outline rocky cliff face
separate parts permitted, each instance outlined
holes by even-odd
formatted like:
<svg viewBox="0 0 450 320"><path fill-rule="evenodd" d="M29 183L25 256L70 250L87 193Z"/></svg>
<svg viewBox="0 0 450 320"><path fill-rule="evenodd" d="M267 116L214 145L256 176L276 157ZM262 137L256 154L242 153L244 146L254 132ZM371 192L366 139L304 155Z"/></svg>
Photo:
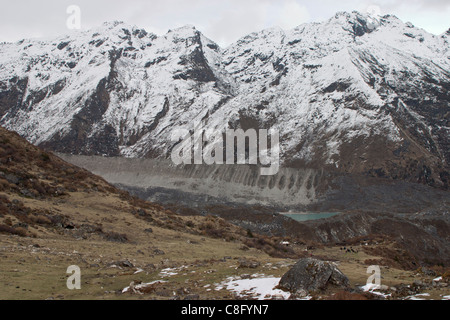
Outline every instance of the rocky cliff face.
<svg viewBox="0 0 450 320"><path fill-rule="evenodd" d="M304 24L292 30L271 29L251 34L224 49L208 39L191 25L157 36L138 28L121 23L108 23L97 29L51 40L28 40L0 45L0 125L16 131L33 143L62 153L132 157L167 158L175 145L170 139L174 128L193 129L193 123L203 120L206 128L279 129L283 166L317 169L412 181L448 189L450 179L449 162L450 59L448 33L439 36L433 35L391 16L385 16L377 20L355 13L341 13L322 23Z"/></svg>

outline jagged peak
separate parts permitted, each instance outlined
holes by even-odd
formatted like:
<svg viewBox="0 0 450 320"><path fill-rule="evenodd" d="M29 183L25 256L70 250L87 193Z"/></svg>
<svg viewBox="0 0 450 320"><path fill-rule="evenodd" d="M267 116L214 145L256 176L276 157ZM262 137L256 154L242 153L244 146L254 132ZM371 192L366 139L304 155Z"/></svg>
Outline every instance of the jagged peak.
<svg viewBox="0 0 450 320"><path fill-rule="evenodd" d="M125 29L131 31L139 30L146 31L142 28L137 27L139 26L129 24L122 21L107 21L109 22L104 22L100 28L93 28L96 29L103 29L110 30L121 29L119 30Z"/></svg>
<svg viewBox="0 0 450 320"><path fill-rule="evenodd" d="M363 13L359 11L350 11L352 12L345 11L341 11L336 13L334 17L330 18L333 19L345 18L348 20L356 19L358 18L363 20L372 19L380 19L396 21L402 21L395 15L391 14L379 15L379 16L372 14L368 12Z"/></svg>
<svg viewBox="0 0 450 320"><path fill-rule="evenodd" d="M197 30L195 26L191 24L187 24L181 27L175 29L182 30L195 30L193 31Z"/></svg>
<svg viewBox="0 0 450 320"><path fill-rule="evenodd" d="M250 43L258 39L263 39L286 35L286 31L280 27L278 26L273 26L273 27L262 29L263 30L253 32L244 36L237 40L238 41L234 44L238 44L240 45Z"/></svg>
<svg viewBox="0 0 450 320"><path fill-rule="evenodd" d="M352 18L355 14L360 13L356 11L351 12L345 11L340 11L335 14L335 16L331 19L336 19L343 18L348 19Z"/></svg>
<svg viewBox="0 0 450 320"><path fill-rule="evenodd" d="M195 43L199 43L202 41L201 39L203 35L199 30L197 30L195 26L189 24L173 29L169 29L165 37L167 37L173 39L173 41L177 43L189 39Z"/></svg>
<svg viewBox="0 0 450 320"><path fill-rule="evenodd" d="M380 17L377 17L368 13L361 13L357 11L348 12L344 11L338 13L326 22L333 25L336 24L342 25L344 29L352 32L355 36L359 37L372 32L380 26ZM347 29L346 25L350 24L352 27L351 29Z"/></svg>
<svg viewBox="0 0 450 320"><path fill-rule="evenodd" d="M259 37L268 38L280 36L284 36L286 34L285 30L278 26L272 26L274 27L267 28L262 30L262 31L255 33L253 33Z"/></svg>
<svg viewBox="0 0 450 320"><path fill-rule="evenodd" d="M368 13L364 13L364 14L358 11L346 12L348 11L342 11L337 13L336 12L335 16L329 19L329 22L339 21L343 21L352 23L356 21L358 21L361 23L363 23L371 19L376 18L376 17Z"/></svg>
<svg viewBox="0 0 450 320"><path fill-rule="evenodd" d="M145 37L152 38L158 38L155 34L147 32L146 30L135 25L128 24L122 21L109 21L103 23L100 27L91 29L87 31L88 34L92 33L96 36L102 35L106 36L115 35L119 35L122 39L134 37L141 39Z"/></svg>
<svg viewBox="0 0 450 320"><path fill-rule="evenodd" d="M336 13L334 17L330 18L330 21L337 20L344 20L352 22L352 21L356 20L360 20L364 21L371 18L378 18L374 15L369 13L362 13L358 11L350 11L352 12L345 11L341 11Z"/></svg>
<svg viewBox="0 0 450 320"><path fill-rule="evenodd" d="M177 28L171 29L168 32L168 34L172 34L170 33L177 34L186 34L191 35L199 32L195 26L190 24L188 24Z"/></svg>
<svg viewBox="0 0 450 320"><path fill-rule="evenodd" d="M400 21L402 20L395 15L391 14L387 14L381 17L386 20L398 21Z"/></svg>
<svg viewBox="0 0 450 320"><path fill-rule="evenodd" d="M113 29L120 25L125 25L125 22L121 21L114 20L116 21L107 21L102 24L103 27L109 29Z"/></svg>

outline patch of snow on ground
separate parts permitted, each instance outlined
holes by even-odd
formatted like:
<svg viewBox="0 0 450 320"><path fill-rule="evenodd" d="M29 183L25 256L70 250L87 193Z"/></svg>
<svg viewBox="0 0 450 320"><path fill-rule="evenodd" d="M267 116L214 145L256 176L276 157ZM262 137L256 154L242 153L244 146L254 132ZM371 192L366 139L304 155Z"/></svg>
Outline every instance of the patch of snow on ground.
<svg viewBox="0 0 450 320"><path fill-rule="evenodd" d="M274 297L281 297L284 299L289 299L290 293L275 288L278 284L281 278L269 277L261 277L249 279L244 279L229 277L217 287L216 290L220 290L224 289L235 292L242 297L246 297L250 296L258 299L259 300L270 299Z"/></svg>
<svg viewBox="0 0 450 320"><path fill-rule="evenodd" d="M365 292L369 292L373 294L381 296L385 298L386 298L392 295L391 294L387 294L374 290L385 290L389 288L386 286L370 283L363 286L360 288Z"/></svg>
<svg viewBox="0 0 450 320"><path fill-rule="evenodd" d="M178 268L167 268L160 271L159 276L162 277L169 277L177 275L183 270L187 269L187 267L186 266L182 266Z"/></svg>
<svg viewBox="0 0 450 320"><path fill-rule="evenodd" d="M431 295L427 293L423 293L425 294L418 294L411 296L406 297L405 300L427 300L421 297L428 297Z"/></svg>
<svg viewBox="0 0 450 320"><path fill-rule="evenodd" d="M144 283L133 286L133 289L138 290L145 288L154 284L163 283L167 282L165 281L159 280L148 283ZM122 294L125 293L129 292L132 289L130 285L122 290Z"/></svg>
<svg viewBox="0 0 450 320"><path fill-rule="evenodd" d="M139 273L144 272L144 270L140 268L138 269L134 272L134 274L138 274Z"/></svg>
<svg viewBox="0 0 450 320"><path fill-rule="evenodd" d="M168 277L173 276L178 274L178 270L175 268L167 268L160 271L159 276L164 277Z"/></svg>

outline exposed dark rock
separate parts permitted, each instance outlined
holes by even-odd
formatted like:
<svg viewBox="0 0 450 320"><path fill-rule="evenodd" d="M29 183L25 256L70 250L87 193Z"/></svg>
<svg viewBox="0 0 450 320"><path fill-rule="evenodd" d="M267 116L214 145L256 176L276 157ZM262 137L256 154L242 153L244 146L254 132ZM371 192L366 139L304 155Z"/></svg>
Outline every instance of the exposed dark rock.
<svg viewBox="0 0 450 320"><path fill-rule="evenodd" d="M62 50L67 47L70 43L70 41L66 41L68 42L62 42L58 44L57 48L60 50Z"/></svg>
<svg viewBox="0 0 450 320"><path fill-rule="evenodd" d="M332 263L309 258L306 258L299 261L282 277L278 286L280 289L288 291L298 296L305 296L309 294L325 290L331 287L344 289L349 287L349 281L347 277Z"/></svg>
<svg viewBox="0 0 450 320"><path fill-rule="evenodd" d="M322 91L324 91L324 93L340 92L344 92L345 91L349 88L351 84L343 82L334 82L334 83L330 85Z"/></svg>
<svg viewBox="0 0 450 320"><path fill-rule="evenodd" d="M196 48L187 56L182 57L179 64L183 66L188 67L186 71L174 75L174 80L180 79L185 80L189 80L189 79L201 82L212 82L217 80L206 59L201 45Z"/></svg>
<svg viewBox="0 0 450 320"><path fill-rule="evenodd" d="M153 252L154 255L165 255L165 252L162 250L158 249L154 249Z"/></svg>
<svg viewBox="0 0 450 320"><path fill-rule="evenodd" d="M360 37L368 33L371 33L374 29L369 27L366 19L361 17L357 17L356 20L357 21L351 22L354 34L356 37Z"/></svg>
<svg viewBox="0 0 450 320"><path fill-rule="evenodd" d="M104 234L106 240L108 241L115 242L124 243L128 241L128 237L124 234L122 234L114 232L109 232Z"/></svg>
<svg viewBox="0 0 450 320"><path fill-rule="evenodd" d="M28 77L20 79L14 77L5 83L0 82L0 118L4 116L8 111L16 111L22 108L22 104L23 100L28 84Z"/></svg>
<svg viewBox="0 0 450 320"><path fill-rule="evenodd" d="M158 64L162 62L167 60L167 57L163 56L156 58L151 61L147 62L144 67L147 68L148 68L153 65Z"/></svg>
<svg viewBox="0 0 450 320"><path fill-rule="evenodd" d="M427 276L434 276L432 277L436 276L436 272L432 270L425 267L423 267L420 269L421 273L422 273Z"/></svg>
<svg viewBox="0 0 450 320"><path fill-rule="evenodd" d="M101 121L103 115L109 107L110 99L109 87L111 86L115 79L108 78L100 81L96 90L86 102L85 106L73 119L71 125L71 130L63 137L57 134L47 141L39 145L44 148L50 148L59 152L71 152L68 150L78 150L79 153L115 156L119 155L118 138L115 129L110 125L103 126L103 129L90 136L88 135L95 123Z"/></svg>
<svg viewBox="0 0 450 320"><path fill-rule="evenodd" d="M6 174L5 177L8 182L14 184L19 184L20 180L21 179L17 176L13 174Z"/></svg>
<svg viewBox="0 0 450 320"><path fill-rule="evenodd" d="M122 261L117 261L109 264L109 266L113 266L113 265L124 268L134 268L134 266L130 261L126 260L120 260Z"/></svg>
<svg viewBox="0 0 450 320"><path fill-rule="evenodd" d="M260 266L260 262L253 261L243 258L242 258L238 260L239 264L238 267L241 268L247 268L254 269L259 267Z"/></svg>

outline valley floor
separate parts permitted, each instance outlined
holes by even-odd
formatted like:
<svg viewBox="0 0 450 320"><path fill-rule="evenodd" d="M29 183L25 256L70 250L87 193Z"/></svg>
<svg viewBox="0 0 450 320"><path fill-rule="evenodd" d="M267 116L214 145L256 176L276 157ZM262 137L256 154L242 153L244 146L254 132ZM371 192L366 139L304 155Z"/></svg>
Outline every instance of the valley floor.
<svg viewBox="0 0 450 320"><path fill-rule="evenodd" d="M154 232L146 238L142 237L135 243L113 243L97 240L80 240L76 241L62 237L36 238L20 238L16 236L0 235L0 273L1 299L81 299L85 300L112 299L153 299L162 300L181 299L194 300L287 299L290 294L281 292L273 287L281 277L297 261L293 259L275 259L256 249L242 250L241 244L212 239L206 239L200 236L188 236L162 229L153 228ZM389 286L389 290L375 290L375 294L356 293L346 296L342 291L336 292L330 291L306 297L308 299L329 299L341 297L352 299L425 299L442 300L450 297L450 288L432 280L438 277L381 266L382 285ZM340 270L348 277L353 288L358 289L366 284L368 276L366 260L377 258L361 252L348 254L337 247L324 247L308 252L315 257L336 262ZM78 265L81 270L81 290L69 290L66 284L70 274L65 273L70 265ZM419 284L430 284L421 290L402 296L394 296L401 290L393 291L392 287L413 286ZM129 288L132 282L135 286L135 290ZM140 290L139 283L144 284Z"/></svg>
<svg viewBox="0 0 450 320"><path fill-rule="evenodd" d="M172 299L205 300L267 299L287 299L290 295L274 288L278 281L296 262L297 258L273 258L259 248L246 246L240 229L217 217L179 216L159 210L147 209L140 214L133 214L136 208L116 194L91 192L71 192L67 196L45 200L22 197L12 194L5 194L13 204L19 202L37 212L45 211L65 218L66 222L58 226L40 223L27 225L27 236L0 234L0 299L146 299L168 300ZM338 246L323 246L309 247L304 244L290 244L290 250L297 257L311 256L323 260L333 261L349 279L353 293L331 290L305 297L309 299L432 299L441 300L450 295L450 289L445 282L433 282L437 275L428 276L416 272L381 266L382 284L391 288L384 295L365 293L360 288L366 284L369 276L366 272L371 261L380 261L381 257L370 255L357 244L350 253ZM81 290L68 290L67 285L67 267L77 265L81 271ZM3 219L13 225L23 225L20 215L13 216L7 215ZM225 233L214 238L203 231L221 228ZM376 249L380 244L374 242L367 246ZM404 290L407 285L414 289L412 295L410 290ZM385 242L383 248L390 244Z"/></svg>

